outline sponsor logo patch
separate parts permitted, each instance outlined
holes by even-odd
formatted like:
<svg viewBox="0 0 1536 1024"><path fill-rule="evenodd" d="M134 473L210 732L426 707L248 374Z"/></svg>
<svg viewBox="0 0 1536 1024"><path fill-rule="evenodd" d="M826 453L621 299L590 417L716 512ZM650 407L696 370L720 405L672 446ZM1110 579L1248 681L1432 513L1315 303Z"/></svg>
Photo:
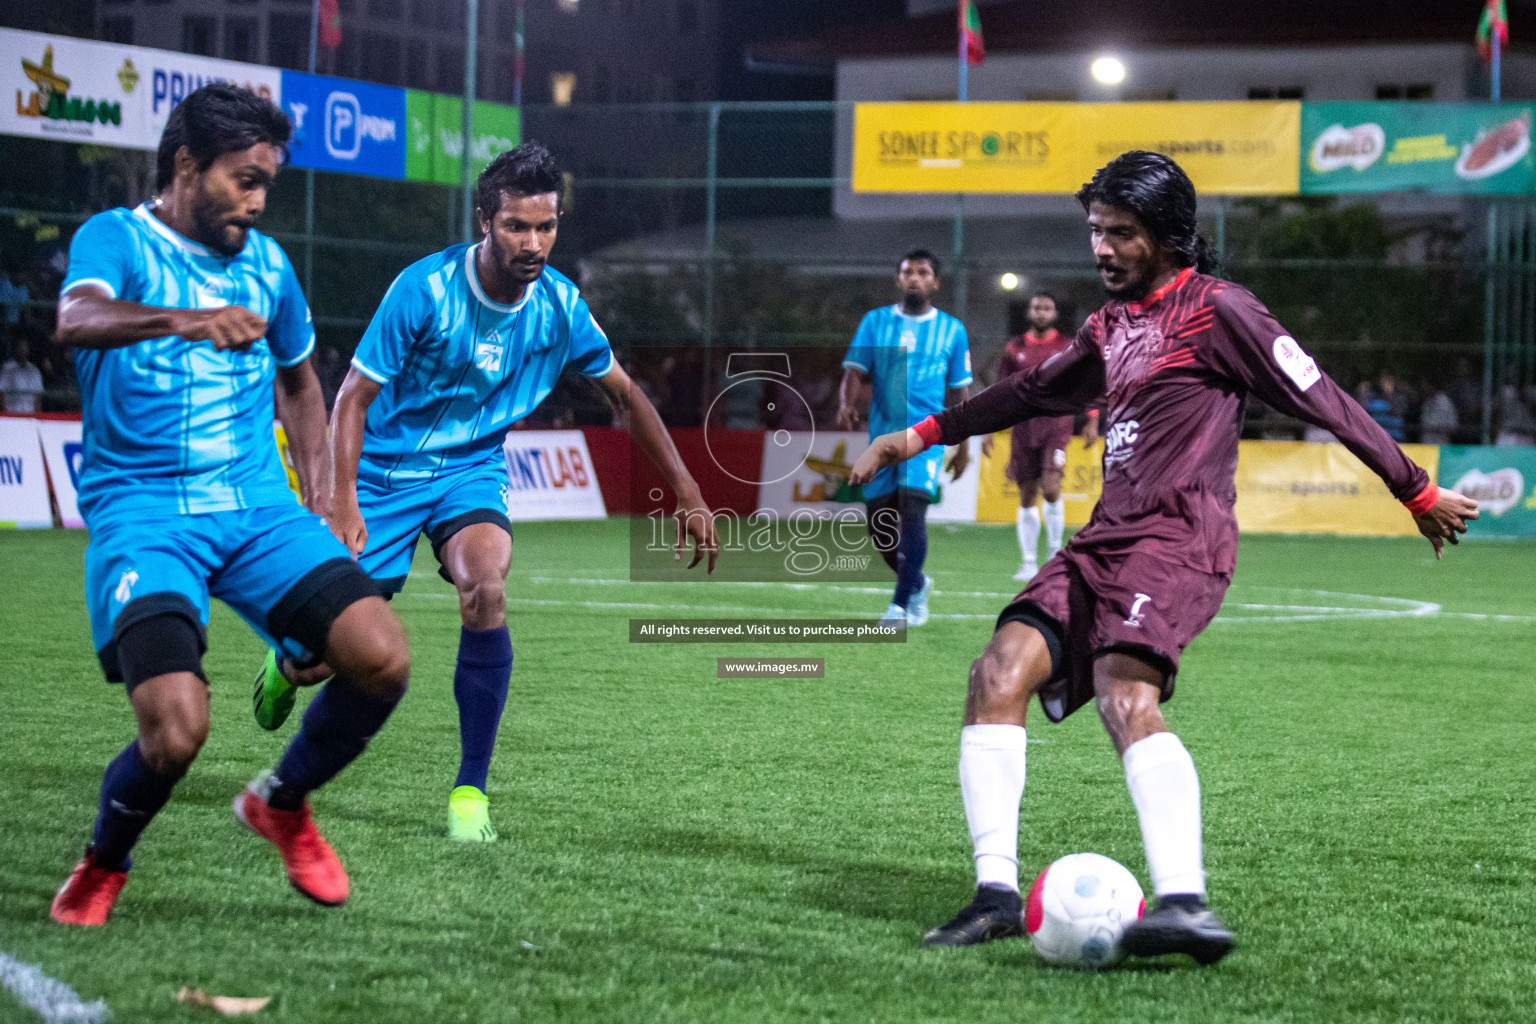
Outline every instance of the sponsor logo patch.
<svg viewBox="0 0 1536 1024"><path fill-rule="evenodd" d="M1280 336L1275 339L1272 350L1275 361L1281 369L1297 386L1303 392L1307 390L1321 378L1321 374L1315 362L1294 339L1288 336Z"/></svg>

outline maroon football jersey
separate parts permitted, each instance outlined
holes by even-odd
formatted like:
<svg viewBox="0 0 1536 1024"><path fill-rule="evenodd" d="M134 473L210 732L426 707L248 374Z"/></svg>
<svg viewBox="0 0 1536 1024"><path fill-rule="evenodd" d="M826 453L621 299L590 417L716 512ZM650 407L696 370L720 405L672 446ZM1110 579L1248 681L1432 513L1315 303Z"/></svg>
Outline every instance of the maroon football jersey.
<svg viewBox="0 0 1536 1024"><path fill-rule="evenodd" d="M1060 417L1035 417L1015 425L1011 439L1012 451L1020 456L1019 472L1027 465L1037 464L1054 469L1050 453L1039 450L1065 448L1063 437L1070 438L1072 432L1073 416ZM1070 347L1073 339L1053 328L1038 340L1026 332L1008 340L1001 357L999 379L1031 369ZM1027 479L1038 479L1037 471L1026 476Z"/></svg>
<svg viewBox="0 0 1536 1024"><path fill-rule="evenodd" d="M1032 336L1032 332L1026 332L1009 339L1001 356L999 378L1032 368L1054 355L1070 347L1073 339L1052 328L1046 335L1037 339Z"/></svg>
<svg viewBox="0 0 1536 1024"><path fill-rule="evenodd" d="M1280 412L1331 431L1403 501L1415 497L1429 484L1428 474L1409 459L1379 425L1320 369L1251 293L1239 285L1186 269L1176 279L1139 302L1111 301L1088 319L1063 355L1012 376L936 417L945 445L1001 429L1031 417L1068 415L1104 397L1103 493L1088 523L1070 545L1081 552L1146 551L1173 563L1227 576L1234 568L1237 543L1235 473L1246 398L1251 393Z"/></svg>

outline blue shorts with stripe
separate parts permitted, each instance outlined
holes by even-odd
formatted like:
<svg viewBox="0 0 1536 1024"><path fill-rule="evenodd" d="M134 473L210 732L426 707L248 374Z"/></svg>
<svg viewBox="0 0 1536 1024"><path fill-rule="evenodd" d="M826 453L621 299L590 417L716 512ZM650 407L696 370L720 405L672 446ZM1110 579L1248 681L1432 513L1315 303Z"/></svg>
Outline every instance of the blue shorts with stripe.
<svg viewBox="0 0 1536 1024"><path fill-rule="evenodd" d="M440 561L442 545L459 530L477 523L493 523L512 533L507 513L508 482L505 457L499 445L488 456L461 466L452 467L425 481L388 483L368 472L366 463L360 467L357 489L358 503L369 535L358 561L361 568L379 583L386 594L398 593L406 585L420 534L425 533ZM445 570L439 573L452 582Z"/></svg>
<svg viewBox="0 0 1536 1024"><path fill-rule="evenodd" d="M217 597L239 614L267 644L302 662L316 654L283 634L284 599L294 602L293 593L302 581L312 590L322 589L332 576L355 574L348 552L319 518L296 503L198 514L142 512L91 518L91 537L85 556L85 588L94 644L109 679L117 681L115 640L128 625L164 611L196 611L200 630L206 635L210 597ZM128 618L121 614L132 605Z"/></svg>

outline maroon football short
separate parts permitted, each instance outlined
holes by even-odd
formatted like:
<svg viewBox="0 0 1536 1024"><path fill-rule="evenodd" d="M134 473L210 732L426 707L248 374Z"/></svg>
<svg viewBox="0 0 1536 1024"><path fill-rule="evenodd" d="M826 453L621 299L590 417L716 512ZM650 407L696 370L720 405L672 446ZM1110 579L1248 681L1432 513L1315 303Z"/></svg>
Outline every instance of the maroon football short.
<svg viewBox="0 0 1536 1024"><path fill-rule="evenodd" d="M1230 582L1226 577L1204 573L1148 553L1130 552L1107 554L1067 548L1051 559L998 618L998 628L1013 620L1036 627L1045 637L1052 653L1053 675L1038 695L1048 719L1057 723L1093 698L1093 661L1100 655L1119 651L1142 659L1165 673L1160 700L1171 699L1181 653L1215 618Z"/></svg>
<svg viewBox="0 0 1536 1024"><path fill-rule="evenodd" d="M1040 480L1045 471L1062 472L1065 466L1066 450L1072 435L1072 417L1048 417L1028 420L1013 427L1011 433L1009 462L1005 472L1008 479L1014 482Z"/></svg>

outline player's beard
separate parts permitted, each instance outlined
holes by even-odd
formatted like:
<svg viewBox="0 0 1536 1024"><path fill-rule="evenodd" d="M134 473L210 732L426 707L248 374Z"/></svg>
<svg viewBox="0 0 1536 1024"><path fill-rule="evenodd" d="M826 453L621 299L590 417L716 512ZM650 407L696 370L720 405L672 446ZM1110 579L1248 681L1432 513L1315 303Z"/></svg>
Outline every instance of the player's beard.
<svg viewBox="0 0 1536 1024"><path fill-rule="evenodd" d="M214 195L199 188L192 205L191 213L197 240L209 248L226 257L238 255L245 245L250 224L237 218L230 217Z"/></svg>
<svg viewBox="0 0 1536 1024"><path fill-rule="evenodd" d="M1105 265L1100 262L1099 267L1102 284L1109 298L1124 301L1138 301L1150 291L1150 271L1145 271L1138 276L1125 268L1119 267L1123 275L1123 283L1112 287L1104 277L1103 272Z"/></svg>
<svg viewBox="0 0 1536 1024"><path fill-rule="evenodd" d="M536 259L523 259L516 253L505 250L493 235L487 236L493 261L499 276L512 281L519 287L525 286L538 279L548 261L542 256Z"/></svg>

